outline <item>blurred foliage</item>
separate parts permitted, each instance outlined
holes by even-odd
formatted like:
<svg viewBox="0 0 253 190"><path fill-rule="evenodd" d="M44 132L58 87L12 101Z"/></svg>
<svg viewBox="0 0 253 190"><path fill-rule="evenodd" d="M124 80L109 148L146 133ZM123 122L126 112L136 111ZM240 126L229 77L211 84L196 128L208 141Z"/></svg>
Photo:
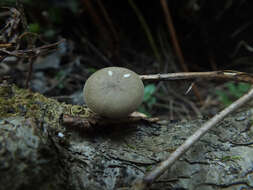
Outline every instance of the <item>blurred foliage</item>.
<svg viewBox="0 0 253 190"><path fill-rule="evenodd" d="M87 71L91 74L96 72L98 70L95 68L90 67L86 69L88 70Z"/></svg>
<svg viewBox="0 0 253 190"><path fill-rule="evenodd" d="M154 55L159 63L160 61L161 63L161 56L155 42L154 38L148 25L140 10L137 7L133 0L128 0L129 3L136 15L139 20L142 27L144 31L145 35L146 35L151 48L152 48Z"/></svg>
<svg viewBox="0 0 253 190"><path fill-rule="evenodd" d="M78 12L79 2L78 0L50 0L40 1L24 0L20 0L23 4L25 15L29 24L28 25L28 31L30 32L39 33L43 36L47 38L52 38L53 40L57 34L58 36L61 31L63 31L61 27L65 27L64 22L64 18L66 18L66 15L71 14L75 14ZM16 0L1 0L0 3L0 7L16 7ZM5 19L5 17L0 17L0 19Z"/></svg>
<svg viewBox="0 0 253 190"><path fill-rule="evenodd" d="M250 89L251 85L247 83L237 83L237 84L233 82L227 82L225 85L225 87L228 89L222 90L217 90L216 93L217 94L220 101L226 106L230 105L234 101L239 98L243 95Z"/></svg>
<svg viewBox="0 0 253 190"><path fill-rule="evenodd" d="M32 23L28 25L28 28L29 32L35 33L39 33L40 31L40 27L39 23Z"/></svg>
<svg viewBox="0 0 253 190"><path fill-rule="evenodd" d="M153 96L156 90L156 86L153 84L148 84L150 85L146 85L144 89L144 92L143 103L141 107L140 105L139 112L141 112L149 116L150 116L150 112L149 114L148 110L151 110L152 106L157 102L156 97Z"/></svg>
<svg viewBox="0 0 253 190"><path fill-rule="evenodd" d="M1 0L0 2L0 6L12 6L16 4L16 0ZM22 0L21 2L25 4L31 3L33 1L31 0Z"/></svg>
<svg viewBox="0 0 253 190"><path fill-rule="evenodd" d="M146 103L148 107L151 107L156 101L155 97L152 97L152 96L154 93L156 89L156 88L154 84L150 84L146 86L145 85L144 91L144 95L143 99L144 103Z"/></svg>
<svg viewBox="0 0 253 190"><path fill-rule="evenodd" d="M63 89L64 87L64 81L62 80L65 76L66 75L66 71L62 70L57 72L55 78L57 82L58 80L59 84L56 86L60 89Z"/></svg>
<svg viewBox="0 0 253 190"><path fill-rule="evenodd" d="M157 62L154 66L158 67L167 55L164 49L170 46L171 41L168 29L165 24L166 19L162 10L160 1L143 1L139 0L117 1L96 1L88 0L93 8L90 12L88 7L83 3L88 1L68 0L46 0L42 1L24 0L20 0L24 5L25 14L27 17L28 23L32 23L31 31L39 31L43 38L45 35L53 40L58 36L82 43L80 40L84 35L96 47L103 47L102 51L106 52L108 57L112 57L114 49L108 49L108 46L100 44L106 44L103 38L105 33L99 39L98 34L102 27L108 31L108 41L115 45L117 54L122 49L129 45L146 52L150 55L150 49L152 50ZM246 48L237 48L241 40L250 45L253 27L251 23L252 17L252 9L253 1L247 0L207 1L184 1L172 0L167 2L170 9L173 22L184 57L187 63L195 63L195 64L189 64L189 69L196 68L197 63L199 68L203 66L207 71L211 68L223 69L224 67L231 69L231 65L223 63L233 63L233 60L238 59L238 55L245 57L251 56L251 51ZM14 7L17 0L0 0L0 6ZM246 63L244 59L241 64L232 65L234 69L242 71L241 65ZM159 40L159 36L158 31L164 31L166 39ZM205 64L212 59L215 65ZM116 35L111 31L115 27ZM117 39L115 43L112 39ZM100 3L103 8L100 8Z"/></svg>
<svg viewBox="0 0 253 190"><path fill-rule="evenodd" d="M126 67L135 63L137 68L143 68L142 72L150 73L179 71L174 53L170 48L171 44L170 32L166 26L166 18L162 10L160 1L144 1L138 0L116 1L95 1L89 0L92 10L87 6L86 1L70 0L46 0L42 1L24 0L20 0L23 4L25 16L27 17L28 26L28 30L34 33L38 33L40 38L44 41L55 41L60 38L65 38L72 42L73 56L77 55L86 59L81 59L81 64L85 64L85 70L91 73L96 70L92 68L98 68L112 65ZM221 70L225 68L229 70L237 70L250 72L252 68L251 60L252 54L251 44L253 25L251 24L253 1L247 0L209 1L182 1L172 0L167 2L171 11L171 15L181 49L190 70L198 68L202 71L213 69ZM226 83L226 89L215 92L224 105L228 105L248 90L249 85L241 83L237 84L231 83ZM154 96L156 89L155 84L150 84L145 87L144 101L139 111L149 114L157 100ZM0 0L0 7L16 7L16 0ZM0 27L4 26L7 16L5 8L0 18ZM244 46L241 46L241 41L245 41ZM65 56L63 62L69 61ZM159 71L159 68L164 68L164 70Z"/></svg>

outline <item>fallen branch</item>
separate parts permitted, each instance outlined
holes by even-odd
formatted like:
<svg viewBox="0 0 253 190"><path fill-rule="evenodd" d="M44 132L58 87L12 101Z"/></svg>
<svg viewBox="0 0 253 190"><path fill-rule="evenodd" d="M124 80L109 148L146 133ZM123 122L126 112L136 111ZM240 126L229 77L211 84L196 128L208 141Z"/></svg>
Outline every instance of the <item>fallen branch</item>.
<svg viewBox="0 0 253 190"><path fill-rule="evenodd" d="M171 167L176 160L177 160L195 143L214 126L223 119L229 114L234 111L247 102L253 98L253 87L249 92L233 103L218 114L208 121L199 129L191 136L180 146L165 160L163 161L149 173L145 175L143 179L133 184L132 189L135 190L142 190L146 189L158 178L167 170Z"/></svg>
<svg viewBox="0 0 253 190"><path fill-rule="evenodd" d="M232 80L240 82L244 82L251 83L253 84L253 75L248 73L241 72L228 70L224 70L224 71L203 72L190 72L174 73L162 74L140 75L140 77L142 80L151 81L161 81L185 79L219 79Z"/></svg>
<svg viewBox="0 0 253 190"><path fill-rule="evenodd" d="M139 121L155 122L159 121L159 118L153 117L154 118L149 118L145 115L141 113L137 112L134 112L126 118L115 120L103 118L93 113L87 109L87 111L89 115L89 117L83 117L73 116L65 114L63 114L62 119L62 123L64 126L73 127L77 127L86 130L93 130L95 126L102 127L100 126L105 126L109 124L111 125L129 123L127 124L135 123Z"/></svg>

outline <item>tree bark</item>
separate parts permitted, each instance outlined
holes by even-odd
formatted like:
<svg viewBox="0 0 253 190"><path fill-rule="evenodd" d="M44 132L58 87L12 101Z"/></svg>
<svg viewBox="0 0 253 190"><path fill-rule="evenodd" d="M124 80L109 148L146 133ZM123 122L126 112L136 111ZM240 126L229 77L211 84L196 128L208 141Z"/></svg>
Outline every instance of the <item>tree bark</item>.
<svg viewBox="0 0 253 190"><path fill-rule="evenodd" d="M91 190L100 189L104 190L119 189L128 189L134 181L140 178L154 166L164 159L205 122L202 118L192 121L173 123L169 121L163 124L151 124L147 122L105 124L101 126L92 125L87 126L83 125L63 125L62 118L64 114L86 118L91 117L86 107L68 105L29 91L20 89L12 85L0 84L0 189L11 189L15 190L26 189L37 189L41 190L52 189ZM153 185L151 189L217 190L222 189L230 190L243 189L253 189L253 138L252 118L253 112L250 108L249 110L238 113L226 119L202 138Z"/></svg>

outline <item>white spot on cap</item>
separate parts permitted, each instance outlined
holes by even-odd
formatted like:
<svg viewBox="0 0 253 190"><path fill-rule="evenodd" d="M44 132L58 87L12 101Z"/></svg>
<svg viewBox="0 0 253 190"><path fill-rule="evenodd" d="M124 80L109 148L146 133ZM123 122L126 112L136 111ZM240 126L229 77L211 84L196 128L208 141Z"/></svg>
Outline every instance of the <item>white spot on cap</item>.
<svg viewBox="0 0 253 190"><path fill-rule="evenodd" d="M108 72L109 77L110 76L114 75L113 74L113 73L110 69Z"/></svg>
<svg viewBox="0 0 253 190"><path fill-rule="evenodd" d="M64 136L64 134L60 132L58 133L58 137L63 138Z"/></svg>
<svg viewBox="0 0 253 190"><path fill-rule="evenodd" d="M130 77L132 75L128 73L126 74L124 74L123 77L126 78Z"/></svg>

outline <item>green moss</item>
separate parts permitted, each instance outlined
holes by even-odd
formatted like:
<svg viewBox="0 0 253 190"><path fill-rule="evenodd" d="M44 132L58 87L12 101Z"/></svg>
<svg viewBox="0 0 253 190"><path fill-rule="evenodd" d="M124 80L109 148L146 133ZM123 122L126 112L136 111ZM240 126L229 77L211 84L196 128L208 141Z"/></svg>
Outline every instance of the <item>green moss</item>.
<svg viewBox="0 0 253 190"><path fill-rule="evenodd" d="M131 149L136 150L136 147L130 144L126 143L127 147Z"/></svg>
<svg viewBox="0 0 253 190"><path fill-rule="evenodd" d="M239 156L225 156L221 158L222 163L223 162L232 161L241 160L241 157Z"/></svg>
<svg viewBox="0 0 253 190"><path fill-rule="evenodd" d="M60 119L62 114L66 114L71 115L82 117L89 117L91 113L87 107L67 104L63 103L60 103L54 99L48 98L38 93L34 93L29 90L21 89L14 85L10 85L2 84L0 87L0 118L13 117L18 116L22 116L26 118L34 118L38 121L42 121L48 123L52 127L56 128L60 127Z"/></svg>
<svg viewBox="0 0 253 190"><path fill-rule="evenodd" d="M153 166L151 165L150 165L146 167L146 172L150 172Z"/></svg>

